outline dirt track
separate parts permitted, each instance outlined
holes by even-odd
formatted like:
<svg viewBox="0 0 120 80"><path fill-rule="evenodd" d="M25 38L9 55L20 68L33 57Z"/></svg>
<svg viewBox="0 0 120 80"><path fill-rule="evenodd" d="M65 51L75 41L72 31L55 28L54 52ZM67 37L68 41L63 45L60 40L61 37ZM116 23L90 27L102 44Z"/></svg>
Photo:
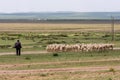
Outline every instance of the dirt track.
<svg viewBox="0 0 120 80"><path fill-rule="evenodd" d="M40 54L51 53L49 52L48 52L44 50L45 51L25 51L21 53L23 54ZM0 52L0 55L4 55L15 54L15 52ZM118 47L116 48L112 49L114 50L120 50L120 48Z"/></svg>
<svg viewBox="0 0 120 80"><path fill-rule="evenodd" d="M27 74L40 73L44 73L57 72L70 72L83 71L87 71L91 72L98 71L109 71L109 69L112 67L105 66L101 67L86 67L72 68L61 68L47 69L42 69L28 70L0 70L0 74L2 75L3 74ZM120 66L112 66L113 69L118 70L120 70Z"/></svg>
<svg viewBox="0 0 120 80"><path fill-rule="evenodd" d="M21 53L24 54L43 54L48 53L50 52L44 51L25 51ZM13 52L0 52L0 55L8 55L12 54L12 55L17 53Z"/></svg>

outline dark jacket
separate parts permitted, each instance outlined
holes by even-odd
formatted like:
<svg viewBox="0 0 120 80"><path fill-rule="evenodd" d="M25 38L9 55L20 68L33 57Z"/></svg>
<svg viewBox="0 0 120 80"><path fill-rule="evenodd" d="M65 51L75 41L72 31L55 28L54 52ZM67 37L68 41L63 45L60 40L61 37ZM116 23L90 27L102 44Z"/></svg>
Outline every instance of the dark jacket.
<svg viewBox="0 0 120 80"><path fill-rule="evenodd" d="M20 42L16 42L14 46L14 48L22 48L21 43Z"/></svg>

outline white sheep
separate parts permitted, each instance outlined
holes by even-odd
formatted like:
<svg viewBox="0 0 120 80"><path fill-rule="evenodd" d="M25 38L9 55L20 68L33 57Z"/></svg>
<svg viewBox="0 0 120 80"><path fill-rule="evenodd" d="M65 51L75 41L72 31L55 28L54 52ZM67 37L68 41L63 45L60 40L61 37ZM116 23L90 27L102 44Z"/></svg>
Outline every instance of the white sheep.
<svg viewBox="0 0 120 80"><path fill-rule="evenodd" d="M46 50L49 52L72 52L70 51L74 52L78 52L83 51L87 52L92 51L102 51L109 50L113 50L113 48L114 44L106 44L100 43L102 44L95 44L97 43L93 44L87 44L81 43L83 44L51 44L46 47Z"/></svg>

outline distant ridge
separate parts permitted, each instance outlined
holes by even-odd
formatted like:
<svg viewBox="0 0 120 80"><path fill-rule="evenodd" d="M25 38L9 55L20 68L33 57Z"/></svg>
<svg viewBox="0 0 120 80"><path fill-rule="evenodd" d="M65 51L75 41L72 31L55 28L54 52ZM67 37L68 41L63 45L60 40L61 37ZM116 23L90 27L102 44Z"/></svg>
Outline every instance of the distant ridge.
<svg viewBox="0 0 120 80"><path fill-rule="evenodd" d="M61 12L57 11L59 12L28 12L14 13L0 13L0 17L1 21L3 19L19 19L34 20L80 20L80 19L84 20L88 19L87 20L91 19L90 20L92 19L93 20L107 20L111 19L111 16L115 17L114 18L119 20L120 18L120 12Z"/></svg>

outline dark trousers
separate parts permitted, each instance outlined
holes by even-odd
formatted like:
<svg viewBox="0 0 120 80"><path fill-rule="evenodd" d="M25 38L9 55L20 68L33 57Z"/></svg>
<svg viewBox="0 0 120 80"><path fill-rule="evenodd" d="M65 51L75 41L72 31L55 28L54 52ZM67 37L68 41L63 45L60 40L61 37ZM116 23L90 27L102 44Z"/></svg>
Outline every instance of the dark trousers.
<svg viewBox="0 0 120 80"><path fill-rule="evenodd" d="M19 56L21 55L21 48L16 48L16 55Z"/></svg>

